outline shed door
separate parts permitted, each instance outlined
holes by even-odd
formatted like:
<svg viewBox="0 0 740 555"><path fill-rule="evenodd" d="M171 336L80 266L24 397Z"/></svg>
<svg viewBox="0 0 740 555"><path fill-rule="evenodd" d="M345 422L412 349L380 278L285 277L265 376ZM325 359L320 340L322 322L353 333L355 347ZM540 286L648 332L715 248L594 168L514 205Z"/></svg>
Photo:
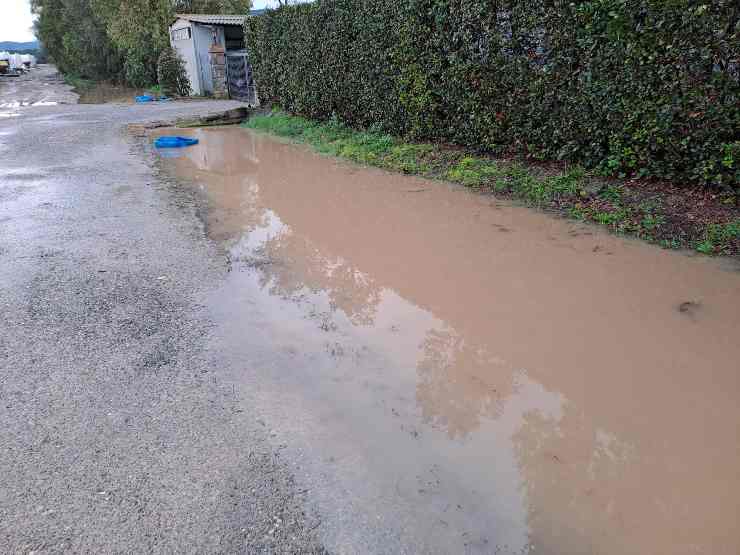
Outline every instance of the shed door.
<svg viewBox="0 0 740 555"><path fill-rule="evenodd" d="M258 106L258 100L251 66L246 51L229 52L226 54L227 66L227 81L229 96L233 99L241 101L253 106Z"/></svg>
<svg viewBox="0 0 740 555"><path fill-rule="evenodd" d="M194 25L193 28L195 35L195 40L198 59L198 64L200 75L200 82L202 85L202 94L209 94L213 93L213 83L211 70L209 49L213 41L213 28L202 25Z"/></svg>
<svg viewBox="0 0 740 555"><path fill-rule="evenodd" d="M213 92L212 72L210 62L210 54L207 52L199 52L200 60L201 82L203 85L203 94L212 94Z"/></svg>

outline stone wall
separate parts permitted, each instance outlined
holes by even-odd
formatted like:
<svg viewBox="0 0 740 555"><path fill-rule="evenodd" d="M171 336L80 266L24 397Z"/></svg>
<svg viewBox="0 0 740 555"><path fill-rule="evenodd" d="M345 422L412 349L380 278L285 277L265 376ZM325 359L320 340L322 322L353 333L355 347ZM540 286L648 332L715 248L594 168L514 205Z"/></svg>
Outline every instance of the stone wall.
<svg viewBox="0 0 740 555"><path fill-rule="evenodd" d="M213 96L216 98L228 98L228 92L226 70L226 59L224 47L220 45L214 44L209 50L211 70L213 83Z"/></svg>

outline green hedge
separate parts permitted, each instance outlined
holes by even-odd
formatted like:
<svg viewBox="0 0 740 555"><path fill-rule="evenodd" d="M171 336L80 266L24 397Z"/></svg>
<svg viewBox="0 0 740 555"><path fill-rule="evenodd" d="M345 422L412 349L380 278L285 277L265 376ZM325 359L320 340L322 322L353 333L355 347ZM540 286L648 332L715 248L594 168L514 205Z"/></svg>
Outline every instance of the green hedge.
<svg viewBox="0 0 740 555"><path fill-rule="evenodd" d="M276 103L295 113L322 120L336 117L354 126L377 129L414 138L447 141L495 152L513 151L540 159L563 159L611 174L649 176L704 183L737 190L740 179L740 4L735 0L599 0L568 2L553 0L320 0L313 3L275 9L247 21L247 40L261 100Z"/></svg>

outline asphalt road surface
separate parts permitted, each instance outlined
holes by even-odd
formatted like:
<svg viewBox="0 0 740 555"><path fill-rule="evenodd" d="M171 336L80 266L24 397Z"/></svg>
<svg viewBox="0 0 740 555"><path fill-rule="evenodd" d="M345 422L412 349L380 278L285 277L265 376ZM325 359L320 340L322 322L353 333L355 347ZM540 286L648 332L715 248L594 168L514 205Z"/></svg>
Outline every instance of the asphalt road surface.
<svg viewBox="0 0 740 555"><path fill-rule="evenodd" d="M123 124L233 108L230 102L172 103L154 106L118 106L46 105L76 100L48 67L9 83L0 82L0 339L0 553L278 552L322 552L313 532L320 521L304 512L303 498L278 450L266 443L268 433L244 407L232 385L223 382L216 356L203 348L209 325L193 301L193 292L223 272L222 257L196 228L193 202L156 176L137 143L126 135Z"/></svg>
<svg viewBox="0 0 740 555"><path fill-rule="evenodd" d="M151 136L135 136L126 125L203 114L238 106L224 101L81 105L50 68L41 68L15 81L0 82L0 553L470 553L506 555L737 554L740 550L740 449L740 373L740 281L736 263L670 252L445 184L348 164L243 128L177 129L200 140L189 149L155 151Z"/></svg>
<svg viewBox="0 0 740 555"><path fill-rule="evenodd" d="M59 75L54 66L50 65L41 65L31 71L14 77L0 76L0 109L5 113L13 113L8 109L26 106L47 106L59 104L75 104L78 98L70 86L62 82Z"/></svg>

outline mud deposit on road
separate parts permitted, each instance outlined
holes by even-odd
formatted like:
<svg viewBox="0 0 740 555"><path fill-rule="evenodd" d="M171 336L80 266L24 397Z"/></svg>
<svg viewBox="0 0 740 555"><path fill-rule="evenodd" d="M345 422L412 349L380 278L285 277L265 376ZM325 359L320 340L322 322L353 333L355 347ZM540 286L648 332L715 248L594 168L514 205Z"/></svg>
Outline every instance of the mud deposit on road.
<svg viewBox="0 0 740 555"><path fill-rule="evenodd" d="M61 104L73 104L77 102L78 96L72 91L72 87L64 84L61 76L53 65L40 65L29 72L18 77L0 77L0 118L14 117L18 115L20 109L31 107L50 106Z"/></svg>
<svg viewBox="0 0 740 555"><path fill-rule="evenodd" d="M416 551L574 554L683 553L736 554L740 548L737 525L740 519L740 274L713 261L660 250L442 184L346 165L241 129L188 131L201 143L161 162L187 186L195 187L204 200L203 220L207 235L223 247L229 268L225 281L204 301L222 322L215 347L243 362L245 387L262 390L274 405L270 422L289 444L300 444L317 453L306 457L305 480L318 484L313 495L326 512L331 505L344 516L327 517L322 533L328 545L340 550L365 536L368 549L383 532L399 547Z"/></svg>
<svg viewBox="0 0 740 555"><path fill-rule="evenodd" d="M96 104L115 103L134 104L136 96L145 94L145 89L137 89L105 82L95 84L88 89L80 92L79 104Z"/></svg>

